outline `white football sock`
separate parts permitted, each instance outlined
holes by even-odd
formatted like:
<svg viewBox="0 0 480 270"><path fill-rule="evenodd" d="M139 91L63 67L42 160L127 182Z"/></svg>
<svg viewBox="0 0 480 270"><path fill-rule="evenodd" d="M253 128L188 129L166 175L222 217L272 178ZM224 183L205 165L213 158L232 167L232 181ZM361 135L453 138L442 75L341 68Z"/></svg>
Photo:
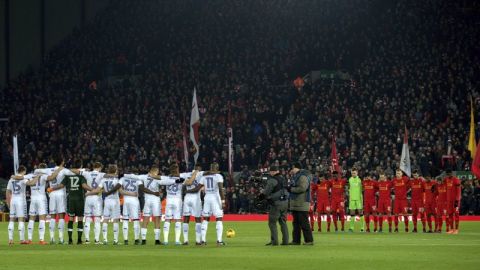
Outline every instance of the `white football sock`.
<svg viewBox="0 0 480 270"><path fill-rule="evenodd" d="M135 240L139 240L140 234L140 222L139 220L135 220L133 223L134 227L134 238Z"/></svg>
<svg viewBox="0 0 480 270"><path fill-rule="evenodd" d="M220 242L222 242L223 230L223 221L218 221L217 220L216 225L217 241Z"/></svg>
<svg viewBox="0 0 480 270"><path fill-rule="evenodd" d="M147 230L147 228L141 228L141 238L142 240L146 240Z"/></svg>
<svg viewBox="0 0 480 270"><path fill-rule="evenodd" d="M39 223L39 228L38 226L39 234L39 239L40 241L44 241L45 231L45 225L46 221L44 220L40 220Z"/></svg>
<svg viewBox="0 0 480 270"><path fill-rule="evenodd" d="M183 223L183 236L184 242L189 242L189 236L188 238L189 230L189 223Z"/></svg>
<svg viewBox="0 0 480 270"><path fill-rule="evenodd" d="M128 220L124 220L123 223L123 237L124 241L128 241L129 222Z"/></svg>
<svg viewBox="0 0 480 270"><path fill-rule="evenodd" d="M91 219L90 217L86 217L85 221L84 228L85 241L90 241L90 231Z"/></svg>
<svg viewBox="0 0 480 270"><path fill-rule="evenodd" d="M27 232L27 236L29 241L31 241L33 237L34 224L35 224L34 220L30 219L28 223Z"/></svg>
<svg viewBox="0 0 480 270"><path fill-rule="evenodd" d="M160 240L160 234L161 230L159 229L154 229L155 239L156 240Z"/></svg>
<svg viewBox="0 0 480 270"><path fill-rule="evenodd" d="M179 243L180 242L182 223L177 221L175 224L175 243Z"/></svg>
<svg viewBox="0 0 480 270"><path fill-rule="evenodd" d="M59 219L58 229L59 235L59 241L62 242L63 242L64 238L64 232L65 220L63 219Z"/></svg>
<svg viewBox="0 0 480 270"><path fill-rule="evenodd" d="M107 240L108 232L108 222L107 224L106 222L102 224L102 232L104 241L109 241Z"/></svg>
<svg viewBox="0 0 480 270"><path fill-rule="evenodd" d="M164 243L168 243L168 238L170 226L170 221L166 221L165 223L164 221L164 226L163 230L164 236Z"/></svg>
<svg viewBox="0 0 480 270"><path fill-rule="evenodd" d="M56 222L55 218L51 218L53 219L50 219L49 227L50 237L51 241L54 241L55 239L55 233L54 235Z"/></svg>
<svg viewBox="0 0 480 270"><path fill-rule="evenodd" d="M101 225L100 218L98 217L95 218L94 227L94 233L95 241L99 241L101 229Z"/></svg>
<svg viewBox="0 0 480 270"><path fill-rule="evenodd" d="M14 231L14 222L12 221L10 221L8 225L8 236L10 241L13 241Z"/></svg>
<svg viewBox="0 0 480 270"><path fill-rule="evenodd" d="M119 224L120 223L117 222L113 223L113 232L114 242L118 242L119 230Z"/></svg>
<svg viewBox="0 0 480 270"><path fill-rule="evenodd" d="M22 222L18 222L18 230L20 238L20 241L24 241L25 239L24 231L25 227L25 225L23 221Z"/></svg>
<svg viewBox="0 0 480 270"><path fill-rule="evenodd" d="M204 220L201 225L201 241L206 242L206 238L208 227L208 221Z"/></svg>
<svg viewBox="0 0 480 270"><path fill-rule="evenodd" d="M202 230L202 224L200 223L196 223L195 225L195 229L196 243L199 243L203 240L201 240Z"/></svg>

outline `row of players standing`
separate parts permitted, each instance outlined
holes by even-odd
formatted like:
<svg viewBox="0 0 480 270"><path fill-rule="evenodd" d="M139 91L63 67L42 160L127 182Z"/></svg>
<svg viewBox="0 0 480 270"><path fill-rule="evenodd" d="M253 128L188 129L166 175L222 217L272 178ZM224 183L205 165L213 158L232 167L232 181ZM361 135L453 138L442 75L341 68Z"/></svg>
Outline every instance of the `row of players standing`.
<svg viewBox="0 0 480 270"><path fill-rule="evenodd" d="M223 177L218 173L218 163L212 163L209 172L202 172L198 166L193 172L181 173L177 164L170 165L170 176L160 176L158 167L153 166L147 175L124 174L122 178L118 176L118 169L116 165L109 165L105 174L102 171L102 165L95 162L93 171L84 171L81 160L74 161L71 169L64 168L64 159L58 158L55 168L47 168L44 163L31 174L26 174L26 167L20 166L17 174L11 177L7 186L7 202L10 209L9 244L13 244L14 222L18 220L18 228L21 244L32 244L35 217L39 216L39 244L47 244L44 239L47 212L51 217L49 224L50 236L50 245L55 243L55 228L58 218L58 243L63 245L64 241L65 212L70 216L68 224L69 244L73 244L72 234L75 216L78 222L77 229L78 237L77 244L82 244L82 235L85 231L85 244L89 244L91 223L94 222L94 240L96 244L108 244L109 222L113 225L113 244L118 245L119 219L123 219L123 234L124 244L128 244L129 221L133 221L135 244L146 244L148 224L151 218L154 223L155 244L160 245L161 205L161 186L166 186L166 198L165 221L163 227L164 245L168 244L168 238L171 222L175 224L175 243L180 246L180 237L183 229L183 245L188 245L189 223L191 215L195 218L196 245L206 245L206 238L210 216L216 216L217 245L223 245L223 210L224 204ZM28 241L24 237L24 219L27 215L26 186L31 186L31 200L29 212ZM145 195L145 202L143 210L144 222L140 225L140 205L138 197L141 190ZM124 199L122 217L120 213L120 194ZM202 189L205 194L203 208L200 194ZM100 230L103 235L103 242L100 242ZM85 224L82 223L85 216Z"/></svg>
<svg viewBox="0 0 480 270"><path fill-rule="evenodd" d="M362 181L358 175L358 171L354 168L348 182L340 177L337 172L333 172L332 179L328 180L321 173L317 175L318 181L311 182L311 204L309 213L310 217L310 226L314 231L314 216L317 216L318 231L321 231L321 216L326 214L327 231L330 231L330 226L333 219L335 231L339 231L337 221L340 220L342 232L344 231L345 215L345 198L348 197L350 214L351 218L349 232L354 230L356 214L360 216L362 232L366 223L366 232L370 232L370 220L373 219L374 225L374 232L383 232L384 217L388 218L389 232L392 232L392 217L395 227L394 231L398 233L398 225L402 215L407 233L409 229L409 208L411 208L411 215L414 227L412 232L417 232L417 222L419 217L423 226L423 232L427 232L426 227L428 223L428 232L442 232L443 220L445 216L446 229L447 233L458 233L459 223L459 209L461 194L461 187L459 179L452 175L452 170L446 170L446 176L442 179L432 180L430 176L421 177L418 171L414 171L411 179L404 175L402 171L398 169L394 179L388 180L384 172L380 172L378 182L372 174L368 176ZM406 195L410 192L410 202ZM435 229L431 226L435 219ZM362 219L365 214L365 223Z"/></svg>

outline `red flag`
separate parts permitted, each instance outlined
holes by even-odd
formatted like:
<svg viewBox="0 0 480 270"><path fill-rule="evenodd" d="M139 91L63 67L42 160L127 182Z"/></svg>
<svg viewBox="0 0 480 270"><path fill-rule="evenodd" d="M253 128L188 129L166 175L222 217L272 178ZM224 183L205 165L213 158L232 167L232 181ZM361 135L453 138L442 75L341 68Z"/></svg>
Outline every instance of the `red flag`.
<svg viewBox="0 0 480 270"><path fill-rule="evenodd" d="M478 180L480 177L480 141L476 148L475 158L474 159L471 166L471 170L472 172Z"/></svg>
<svg viewBox="0 0 480 270"><path fill-rule="evenodd" d="M330 167L331 172L336 171L340 174L341 174L341 168L339 164L336 147L336 141L335 136L332 136L331 155L331 169Z"/></svg>

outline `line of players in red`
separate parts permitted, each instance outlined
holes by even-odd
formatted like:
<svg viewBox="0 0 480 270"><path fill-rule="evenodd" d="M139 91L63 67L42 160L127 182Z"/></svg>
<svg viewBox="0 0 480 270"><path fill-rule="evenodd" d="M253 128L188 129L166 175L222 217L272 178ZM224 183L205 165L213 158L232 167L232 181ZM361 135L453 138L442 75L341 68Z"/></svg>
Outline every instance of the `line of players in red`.
<svg viewBox="0 0 480 270"><path fill-rule="evenodd" d="M366 232L370 232L370 221L373 220L374 226L374 232L382 232L384 220L386 216L390 232L392 232L392 218L395 226L395 232L398 232L399 219L403 216L406 232L408 232L409 220L409 206L411 210L411 214L414 228L412 232L417 232L418 217L423 225L423 232L434 232L441 233L444 220L446 224L446 233L457 234L459 227L459 209L461 194L460 180L452 174L451 170L446 170L446 177L433 181L429 175L424 178L419 175L418 171L414 171L412 178L405 176L401 170L397 170L395 178L389 181L384 172L380 173L378 182L373 175L369 175L362 181L363 197ZM327 228L328 233L333 219L335 231L339 231L337 221L340 220L341 231L344 231L345 215L345 198L349 196L346 191L348 182L340 177L335 171L328 181L322 173L317 175L318 182L312 183L311 189L312 197L310 211L310 224L314 232L314 216L317 215L318 231L321 231L321 216L326 214ZM410 192L410 200L406 196ZM433 221L435 221L435 228L433 228ZM428 223L428 231L426 229Z"/></svg>

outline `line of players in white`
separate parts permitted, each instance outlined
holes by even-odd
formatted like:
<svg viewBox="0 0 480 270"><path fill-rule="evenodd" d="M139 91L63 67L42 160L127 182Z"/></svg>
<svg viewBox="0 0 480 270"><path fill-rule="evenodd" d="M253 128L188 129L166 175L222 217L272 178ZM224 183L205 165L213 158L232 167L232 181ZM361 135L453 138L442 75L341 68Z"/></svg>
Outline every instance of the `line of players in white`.
<svg viewBox="0 0 480 270"><path fill-rule="evenodd" d="M84 176L87 182L84 206L85 225L84 223L85 244L90 243L90 231L92 220L94 224L94 240L96 244L100 244L100 230L103 236L103 244L108 244L109 222L113 225L113 244L118 245L119 227L119 219L123 219L123 235L124 243L128 245L129 221L133 221L135 244L146 244L147 227L151 217L154 223L155 244L160 244L161 224L161 186L166 186L166 198L165 221L163 225L163 244L167 246L171 222L175 227L175 245L181 245L182 219L183 215L183 244L188 245L188 240L190 215L195 218L195 240L197 245L205 245L209 220L212 215L216 217L216 225L217 245L225 245L222 239L223 231L223 208L225 203L223 189L223 177L218 172L218 163L211 164L210 171L206 172L196 170L186 173L180 173L177 164L170 166L170 176L160 176L158 167L152 167L149 173L143 175L125 174L119 179L117 165L109 165L106 173L101 172L103 166L99 163L95 163L93 171L80 170L80 174ZM21 166L17 175L10 179L7 186L7 200L10 210L10 220L8 228L9 238L9 244L13 244L14 222L18 220L18 228L21 244L32 244L35 217L39 215L39 244L48 244L44 241L47 210L47 194L45 190L49 191L48 212L51 217L49 224L50 238L50 244L55 244L55 227L57 223L55 215L58 219L58 230L59 244L63 244L67 195L65 187L58 188L65 176L74 174L71 170L63 168L63 160L58 162L56 168L38 168L31 174L26 174L26 168ZM27 213L26 192L26 185L31 186L31 200L29 212L28 235L28 240L24 240L24 219ZM140 205L138 197L140 189L144 191L143 223L140 225ZM122 217L120 213L120 193L124 199ZM205 192L203 209L200 192ZM78 217L79 222L84 217ZM70 212L70 217L74 218Z"/></svg>

